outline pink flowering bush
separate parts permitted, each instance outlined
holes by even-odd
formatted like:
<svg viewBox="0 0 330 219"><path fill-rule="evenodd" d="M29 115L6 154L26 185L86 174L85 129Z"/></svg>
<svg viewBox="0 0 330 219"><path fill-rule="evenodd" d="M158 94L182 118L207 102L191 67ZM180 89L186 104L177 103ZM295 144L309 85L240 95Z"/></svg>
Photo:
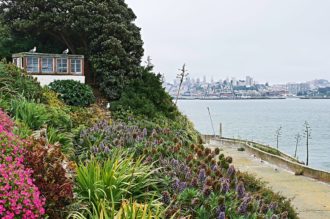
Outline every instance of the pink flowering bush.
<svg viewBox="0 0 330 219"><path fill-rule="evenodd" d="M14 124L7 114L0 109L0 132L5 132L10 133L12 131Z"/></svg>
<svg viewBox="0 0 330 219"><path fill-rule="evenodd" d="M40 193L37 187L35 186L31 177L32 171L23 165L24 161L24 150L22 146L23 142L16 138L11 132L13 125L9 117L0 110L0 218L5 219L12 219L16 218L29 219L35 219L40 218L45 212L44 207L45 200L40 197Z"/></svg>

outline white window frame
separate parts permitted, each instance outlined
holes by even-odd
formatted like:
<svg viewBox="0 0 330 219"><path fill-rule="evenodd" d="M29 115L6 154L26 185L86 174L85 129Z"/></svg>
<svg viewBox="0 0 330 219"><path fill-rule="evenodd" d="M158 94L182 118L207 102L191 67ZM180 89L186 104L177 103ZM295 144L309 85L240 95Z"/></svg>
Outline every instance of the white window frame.
<svg viewBox="0 0 330 219"><path fill-rule="evenodd" d="M82 60L80 59L71 59L71 73L76 74L82 74ZM79 66L80 71L77 71L78 67Z"/></svg>
<svg viewBox="0 0 330 219"><path fill-rule="evenodd" d="M44 57L43 59L42 57L42 64L41 69L42 67L41 72L44 73L54 73L53 58L48 57Z"/></svg>
<svg viewBox="0 0 330 219"><path fill-rule="evenodd" d="M26 68L28 73L39 73L39 59L38 57L28 56L26 60L27 60L27 65L26 65L27 67ZM30 63L31 61L32 59L32 64ZM28 60L31 59L30 61ZM38 62L35 62L36 61Z"/></svg>
<svg viewBox="0 0 330 219"><path fill-rule="evenodd" d="M23 63L22 58L18 57L20 58L17 58L17 67L21 68L22 70L23 68Z"/></svg>
<svg viewBox="0 0 330 219"><path fill-rule="evenodd" d="M57 61L57 71L56 69L57 73L68 73L68 58L57 58L56 63ZM64 61L65 59L65 63ZM64 71L65 70L67 71Z"/></svg>

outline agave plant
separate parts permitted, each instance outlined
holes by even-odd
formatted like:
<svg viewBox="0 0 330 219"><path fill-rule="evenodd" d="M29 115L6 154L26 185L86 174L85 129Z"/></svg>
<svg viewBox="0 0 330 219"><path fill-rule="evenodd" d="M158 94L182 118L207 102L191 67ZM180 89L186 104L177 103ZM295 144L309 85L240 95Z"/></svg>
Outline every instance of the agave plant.
<svg viewBox="0 0 330 219"><path fill-rule="evenodd" d="M147 164L143 163L143 156L137 159L133 159L134 155L130 155L121 149L114 149L110 158L103 162L99 162L97 159L93 158L85 164L80 164L77 171L77 179L76 177L77 185L76 192L80 200L91 205L98 206L101 200L107 200L110 204L110 208L113 212L119 207L123 199L133 198L134 200L144 202L153 198L157 190L157 186L160 182L160 179L155 177L154 173L159 170L153 168L153 164Z"/></svg>
<svg viewBox="0 0 330 219"><path fill-rule="evenodd" d="M131 202L124 200L122 203L121 207L117 214L115 215L115 219L143 219L162 218L164 213L160 208L160 205L142 204L140 204L136 202Z"/></svg>
<svg viewBox="0 0 330 219"><path fill-rule="evenodd" d="M105 199L99 202L98 206L93 205L92 210L85 208L80 209L80 212L76 211L71 213L68 217L68 219L155 219L164 218L164 216L166 209L163 209L159 203L153 203L153 201L146 203L141 204L134 201L123 200L120 209L117 211L113 211L109 208L109 204ZM172 215L171 219L175 217Z"/></svg>

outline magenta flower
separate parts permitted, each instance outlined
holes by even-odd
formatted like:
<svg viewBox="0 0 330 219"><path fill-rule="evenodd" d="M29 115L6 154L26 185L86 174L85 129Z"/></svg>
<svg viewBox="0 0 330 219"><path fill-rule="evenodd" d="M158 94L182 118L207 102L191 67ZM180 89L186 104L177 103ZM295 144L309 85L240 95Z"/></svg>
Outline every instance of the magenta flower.
<svg viewBox="0 0 330 219"><path fill-rule="evenodd" d="M13 124L9 118L0 109L0 188L0 218L7 219L19 218L26 219L34 219L41 218L45 213L44 207L45 201L40 195L38 188L34 185L31 177L32 171L24 166L24 159L23 155L24 153L23 142L18 139L11 132Z"/></svg>

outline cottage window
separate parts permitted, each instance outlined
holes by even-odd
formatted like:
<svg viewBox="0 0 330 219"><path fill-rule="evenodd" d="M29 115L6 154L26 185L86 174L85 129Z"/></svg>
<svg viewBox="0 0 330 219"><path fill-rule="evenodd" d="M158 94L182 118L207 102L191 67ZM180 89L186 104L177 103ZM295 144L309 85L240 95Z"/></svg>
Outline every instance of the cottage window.
<svg viewBox="0 0 330 219"><path fill-rule="evenodd" d="M17 58L17 67L22 68L22 58Z"/></svg>
<svg viewBox="0 0 330 219"><path fill-rule="evenodd" d="M14 65L18 67L17 60L17 58L13 58L13 61Z"/></svg>
<svg viewBox="0 0 330 219"><path fill-rule="evenodd" d="M79 59L72 59L71 62L71 71L72 73L77 74L82 73L81 68L81 60Z"/></svg>
<svg viewBox="0 0 330 219"><path fill-rule="evenodd" d="M38 73L39 71L39 59L36 57L27 57L27 72L34 73Z"/></svg>
<svg viewBox="0 0 330 219"><path fill-rule="evenodd" d="M67 72L68 68L68 60L65 58L61 58L57 59L57 72L62 73L67 73L68 71Z"/></svg>
<svg viewBox="0 0 330 219"><path fill-rule="evenodd" d="M53 59L51 58L42 58L42 73L53 73Z"/></svg>

